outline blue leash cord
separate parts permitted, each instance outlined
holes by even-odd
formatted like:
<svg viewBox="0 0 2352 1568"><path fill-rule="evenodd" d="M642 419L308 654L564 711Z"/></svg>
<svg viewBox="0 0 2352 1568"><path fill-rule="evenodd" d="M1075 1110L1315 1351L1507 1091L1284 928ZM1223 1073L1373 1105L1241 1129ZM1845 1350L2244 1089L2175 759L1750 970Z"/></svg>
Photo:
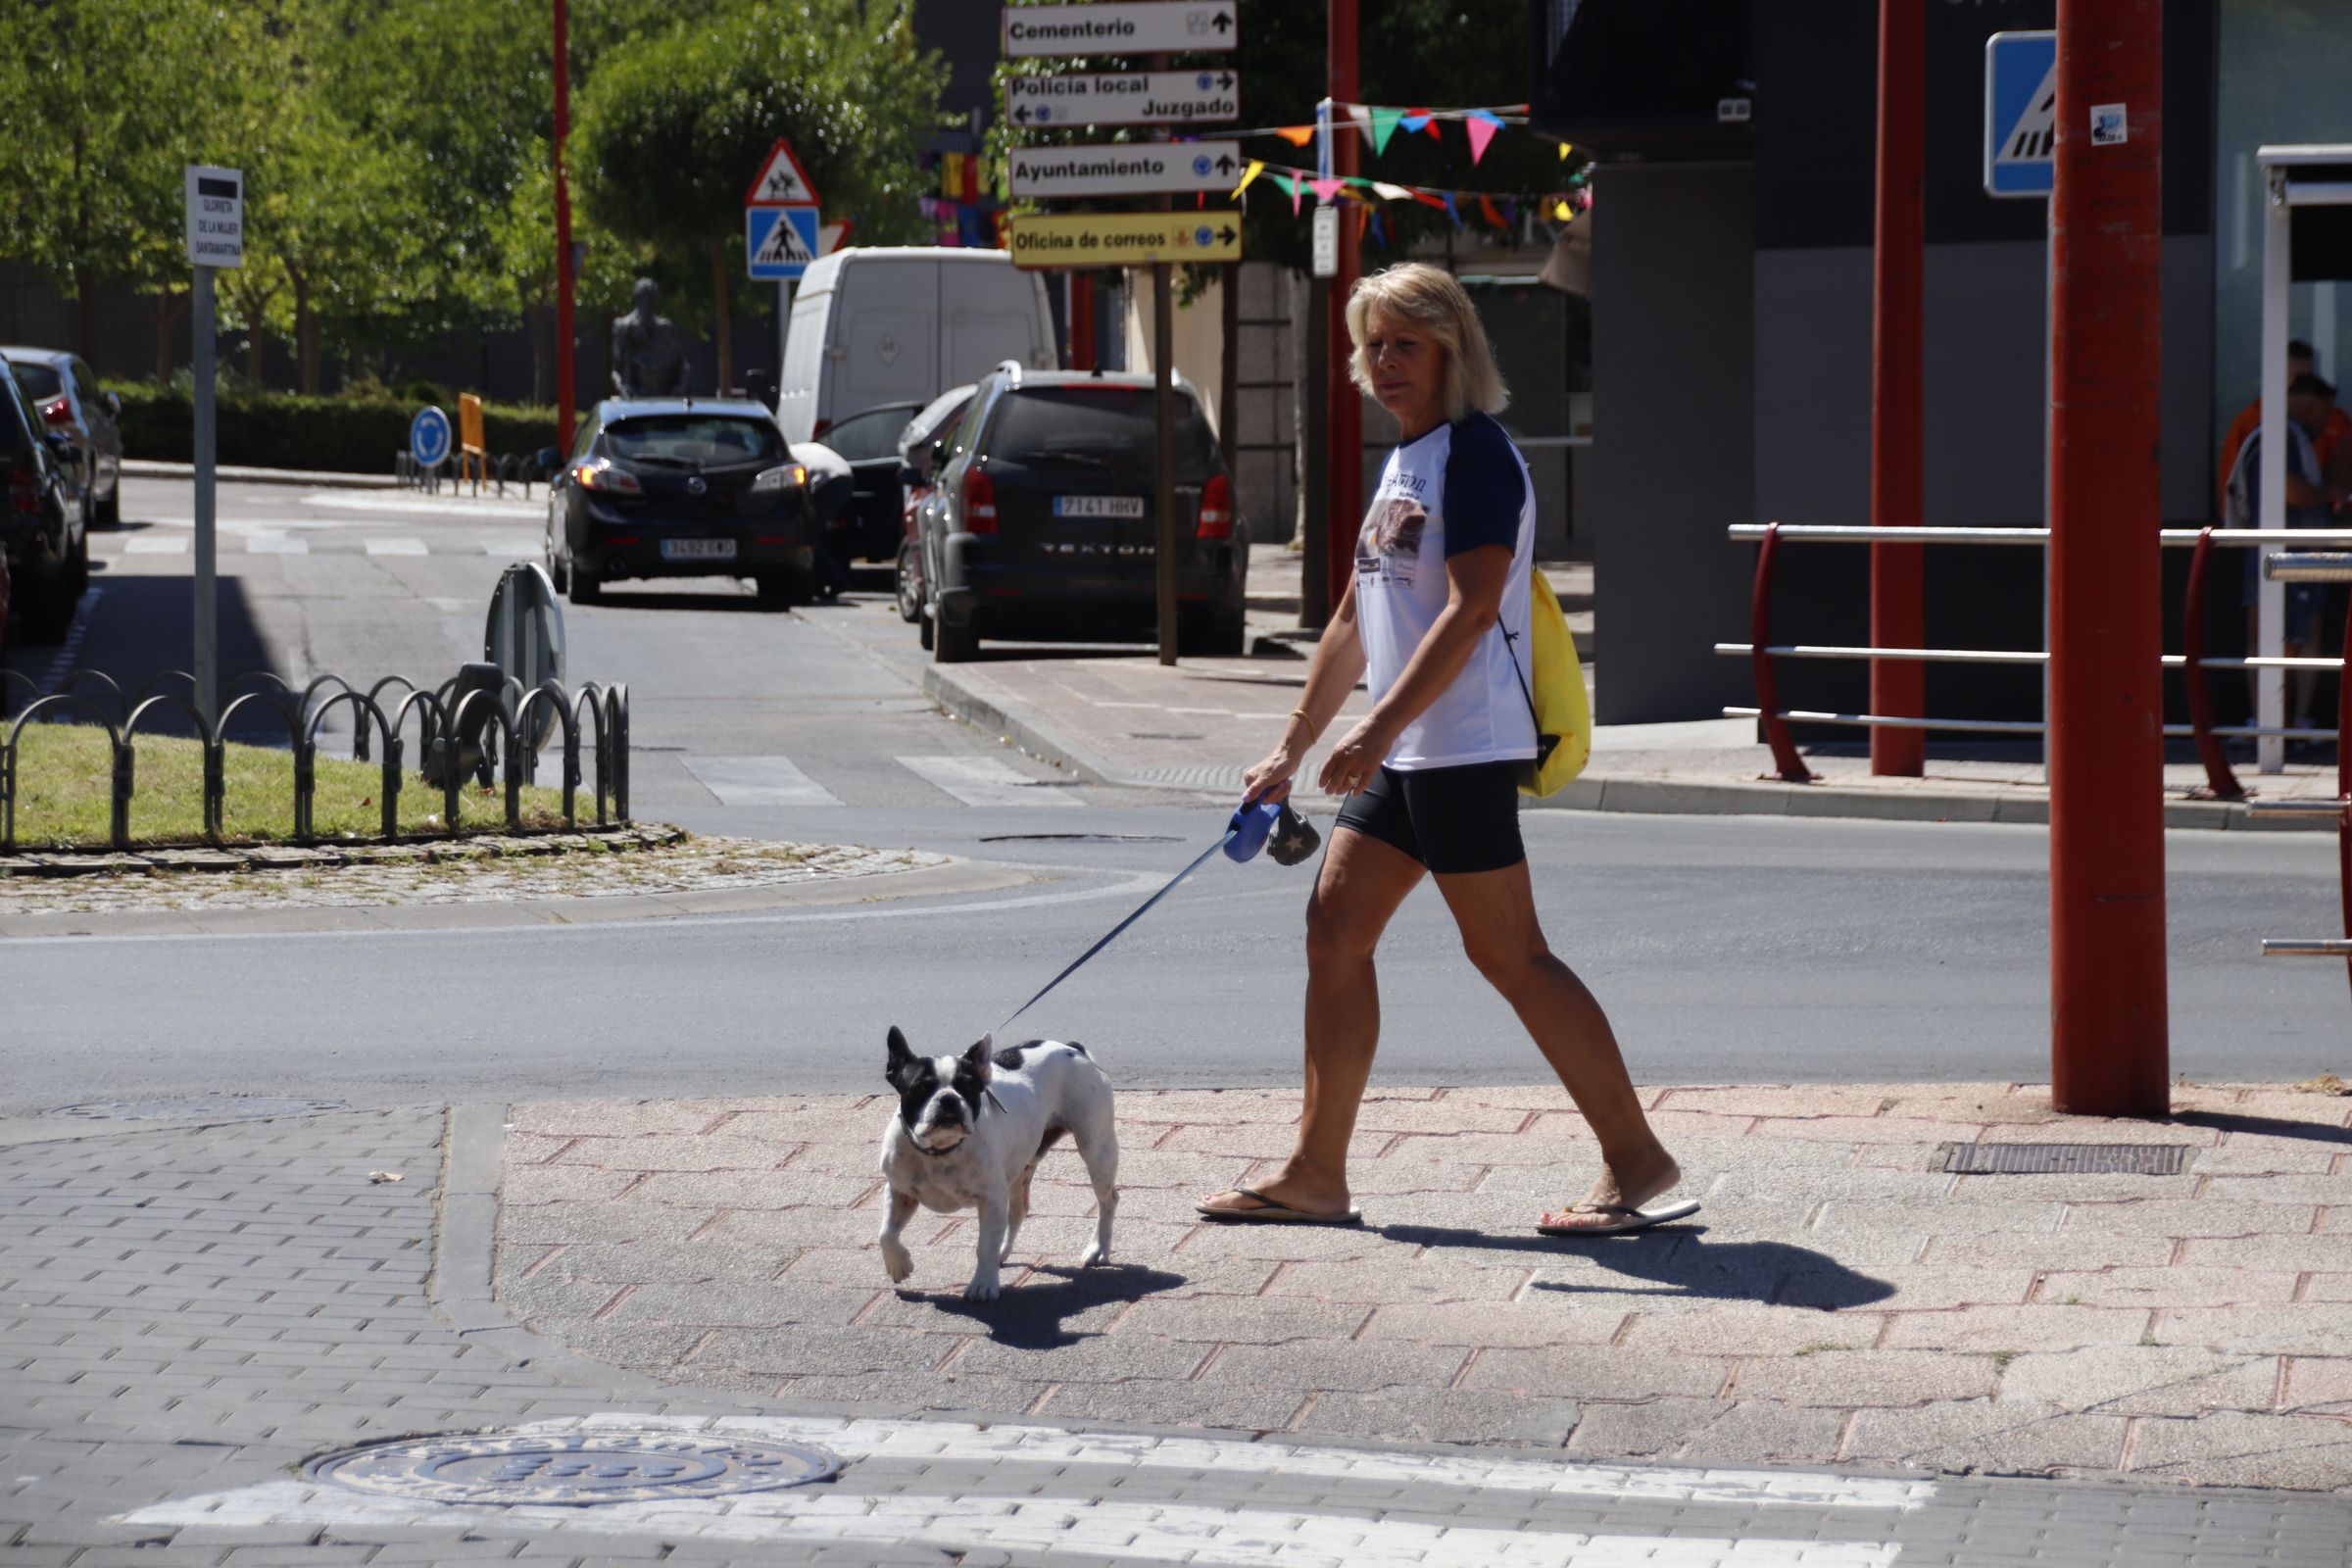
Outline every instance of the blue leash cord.
<svg viewBox="0 0 2352 1568"><path fill-rule="evenodd" d="M1224 850L1246 831L1241 812L1237 812L1234 820L1220 837L1159 889L999 1024L996 1029L1001 1032L1073 973L1088 962L1211 858Z"/></svg>

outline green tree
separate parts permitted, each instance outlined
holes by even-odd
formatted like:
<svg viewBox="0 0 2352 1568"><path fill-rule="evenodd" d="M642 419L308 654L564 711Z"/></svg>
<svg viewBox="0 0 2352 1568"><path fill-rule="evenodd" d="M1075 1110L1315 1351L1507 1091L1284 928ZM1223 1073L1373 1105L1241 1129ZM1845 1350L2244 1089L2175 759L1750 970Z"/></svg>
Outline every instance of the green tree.
<svg viewBox="0 0 2352 1568"><path fill-rule="evenodd" d="M742 195L777 136L789 138L822 197L828 219L853 219L862 238L883 243L919 236L920 154L947 73L936 54L917 49L905 9L873 14L858 0L801 0L796 5L736 2L653 34L634 34L595 64L584 90L571 162L588 216L614 238L663 262L684 302L711 313L721 388L732 383L731 281L742 267Z"/></svg>

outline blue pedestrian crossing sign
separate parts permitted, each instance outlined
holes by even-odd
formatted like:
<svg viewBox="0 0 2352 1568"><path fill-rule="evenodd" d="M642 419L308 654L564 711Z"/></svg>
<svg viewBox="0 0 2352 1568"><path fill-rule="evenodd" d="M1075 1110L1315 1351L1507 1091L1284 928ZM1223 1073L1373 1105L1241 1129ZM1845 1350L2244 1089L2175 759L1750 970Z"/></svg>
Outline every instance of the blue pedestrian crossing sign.
<svg viewBox="0 0 2352 1568"><path fill-rule="evenodd" d="M2048 197L2053 187L2056 75L2056 33L2050 29L1993 32L1986 43L1984 187L1989 197Z"/></svg>
<svg viewBox="0 0 2352 1568"><path fill-rule="evenodd" d="M753 280L797 280L818 254L818 208L810 207L746 207L745 212L748 271Z"/></svg>

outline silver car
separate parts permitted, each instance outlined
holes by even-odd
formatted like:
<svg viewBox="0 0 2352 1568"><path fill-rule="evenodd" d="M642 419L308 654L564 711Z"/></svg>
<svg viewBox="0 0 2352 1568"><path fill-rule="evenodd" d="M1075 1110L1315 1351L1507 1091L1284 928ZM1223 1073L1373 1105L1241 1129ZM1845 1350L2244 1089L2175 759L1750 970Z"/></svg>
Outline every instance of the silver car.
<svg viewBox="0 0 2352 1568"><path fill-rule="evenodd" d="M116 394L102 389L88 365L70 352L9 346L0 351L49 430L67 435L74 448L74 484L85 526L117 526L120 521L120 482L122 443L119 418L122 404Z"/></svg>

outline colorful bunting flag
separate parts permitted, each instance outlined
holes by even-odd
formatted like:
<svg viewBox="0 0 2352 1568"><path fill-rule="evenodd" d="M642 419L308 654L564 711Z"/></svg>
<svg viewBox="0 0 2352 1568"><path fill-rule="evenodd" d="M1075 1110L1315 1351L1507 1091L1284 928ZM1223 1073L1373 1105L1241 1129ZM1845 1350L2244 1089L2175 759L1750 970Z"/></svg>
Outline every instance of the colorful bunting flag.
<svg viewBox="0 0 2352 1568"><path fill-rule="evenodd" d="M1424 129L1431 138L1442 142L1443 138L1436 117L1432 111L1424 107L1415 109L1411 112L1421 118L1420 126L1408 126L1408 129Z"/></svg>
<svg viewBox="0 0 2352 1568"><path fill-rule="evenodd" d="M1248 162L1240 181L1231 194L1238 199L1264 171L1265 167L1263 161L1251 160Z"/></svg>
<svg viewBox="0 0 2352 1568"><path fill-rule="evenodd" d="M1383 181L1373 181L1373 187L1380 196L1388 200L1397 200L1410 199L1413 193L1409 188Z"/></svg>
<svg viewBox="0 0 2352 1568"><path fill-rule="evenodd" d="M1478 197L1481 216L1489 224L1497 228L1504 228L1508 226L1505 220L1490 196L1482 194Z"/></svg>
<svg viewBox="0 0 2352 1568"><path fill-rule="evenodd" d="M1334 202L1338 193L1345 188L1344 181L1336 178L1314 178L1306 182L1314 192L1319 202L1329 204Z"/></svg>
<svg viewBox="0 0 2352 1568"><path fill-rule="evenodd" d="M1426 112L1415 111L1404 114L1396 118L1396 122L1409 134L1420 132L1432 122L1431 118Z"/></svg>
<svg viewBox="0 0 2352 1568"><path fill-rule="evenodd" d="M1559 161L1565 161L1571 156L1572 144L1563 140L1558 145L1558 157Z"/></svg>
<svg viewBox="0 0 2352 1568"><path fill-rule="evenodd" d="M1369 108L1370 130L1374 151L1383 154L1397 125L1400 117L1394 109Z"/></svg>
<svg viewBox="0 0 2352 1568"><path fill-rule="evenodd" d="M1499 119L1485 111L1472 111L1464 122L1470 145L1474 167L1482 158L1484 153L1501 127Z"/></svg>
<svg viewBox="0 0 2352 1568"><path fill-rule="evenodd" d="M1375 242L1385 250L1388 244L1385 226L1381 218L1377 213L1371 217L1370 229Z"/></svg>
<svg viewBox="0 0 2352 1568"><path fill-rule="evenodd" d="M1458 231L1464 225L1451 191L1443 194L1443 207Z"/></svg>
<svg viewBox="0 0 2352 1568"><path fill-rule="evenodd" d="M1304 147L1314 138L1316 126L1310 124L1277 127L1274 132L1295 146ZM1562 156L1566 156L1564 150Z"/></svg>

